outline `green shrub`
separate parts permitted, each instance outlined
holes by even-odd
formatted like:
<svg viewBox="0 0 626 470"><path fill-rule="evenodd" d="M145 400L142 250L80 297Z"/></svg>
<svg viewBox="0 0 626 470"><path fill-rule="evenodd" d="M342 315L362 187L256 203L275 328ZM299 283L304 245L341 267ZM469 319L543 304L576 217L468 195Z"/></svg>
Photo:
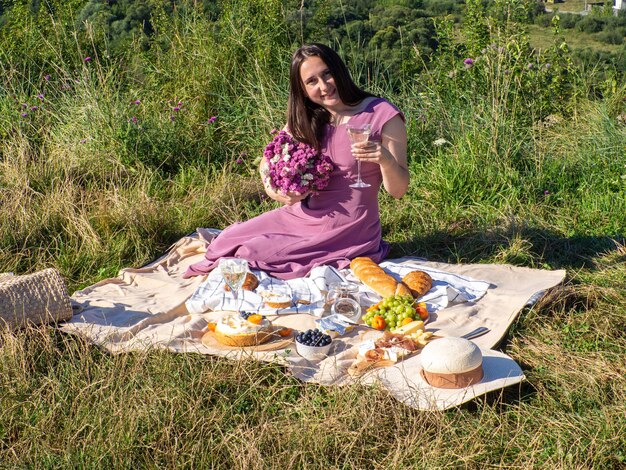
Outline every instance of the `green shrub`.
<svg viewBox="0 0 626 470"><path fill-rule="evenodd" d="M624 35L620 31L614 30L606 30L608 31L603 31L597 34L596 37L599 41L604 43L616 45L620 45L624 43Z"/></svg>
<svg viewBox="0 0 626 470"><path fill-rule="evenodd" d="M577 23L576 27L579 31L591 34L596 33L602 31L605 25L604 19L593 15L588 15L581 20Z"/></svg>

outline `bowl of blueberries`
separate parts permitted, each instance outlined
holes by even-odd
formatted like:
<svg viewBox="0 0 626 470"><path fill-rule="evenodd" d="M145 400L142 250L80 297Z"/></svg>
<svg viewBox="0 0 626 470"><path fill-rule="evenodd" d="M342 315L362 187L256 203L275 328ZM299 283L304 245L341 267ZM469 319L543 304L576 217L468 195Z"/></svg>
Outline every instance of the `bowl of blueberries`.
<svg viewBox="0 0 626 470"><path fill-rule="evenodd" d="M332 339L330 335L324 333L319 329L310 329L304 332L300 332L296 337L296 350L299 355L307 359L321 359L327 356L332 345Z"/></svg>

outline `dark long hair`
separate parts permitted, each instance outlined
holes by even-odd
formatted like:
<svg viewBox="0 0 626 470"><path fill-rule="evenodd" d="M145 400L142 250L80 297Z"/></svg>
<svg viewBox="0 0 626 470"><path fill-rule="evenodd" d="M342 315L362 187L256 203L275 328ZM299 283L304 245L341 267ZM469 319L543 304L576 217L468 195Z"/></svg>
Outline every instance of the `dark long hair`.
<svg viewBox="0 0 626 470"><path fill-rule="evenodd" d="M365 98L372 95L361 89L354 83L346 66L340 57L334 50L323 44L313 43L299 48L293 55L290 70L290 87L288 103L288 114L287 125L294 138L313 146L319 150L323 136L324 125L330 122L331 113L323 107L312 102L307 96L300 74L301 65L308 58L317 56L325 63L334 79L337 91L342 102L351 106L359 103Z"/></svg>

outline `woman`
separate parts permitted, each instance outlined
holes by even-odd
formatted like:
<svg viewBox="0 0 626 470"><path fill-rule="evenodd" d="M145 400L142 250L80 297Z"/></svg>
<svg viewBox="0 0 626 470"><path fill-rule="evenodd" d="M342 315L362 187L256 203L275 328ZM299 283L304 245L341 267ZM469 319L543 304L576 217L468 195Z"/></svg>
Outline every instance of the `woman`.
<svg viewBox="0 0 626 470"><path fill-rule="evenodd" d="M242 223L236 223L227 228L209 245L204 260L191 266L184 276L189 277L210 272L222 257L246 258L251 268L262 270L278 278L286 280L306 276L314 266L330 265L341 269L347 267L352 259L358 256L368 256L376 262L382 261L390 249L382 239L377 196L381 184L396 199L406 194L409 181L406 152L407 141L404 117L395 106L362 90L355 85L344 63L332 49L321 44L304 45L294 53L291 64L287 130L298 140L314 146L332 159L335 166L328 186L316 194L279 194L266 183L265 190L269 197L285 205ZM370 123L372 127L369 141L351 145L345 125ZM364 188L350 188L356 177L356 159L361 160L361 178L371 186Z"/></svg>

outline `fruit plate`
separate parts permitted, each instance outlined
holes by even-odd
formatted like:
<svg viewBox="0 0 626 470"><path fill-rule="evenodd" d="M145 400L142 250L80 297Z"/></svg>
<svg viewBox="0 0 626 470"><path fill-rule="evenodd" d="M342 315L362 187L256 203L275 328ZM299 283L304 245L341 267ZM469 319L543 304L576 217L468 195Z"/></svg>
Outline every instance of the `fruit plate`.
<svg viewBox="0 0 626 470"><path fill-rule="evenodd" d="M203 334L201 341L204 345L208 347L229 350L246 350L258 352L273 351L287 348L294 343L295 333L293 330L286 336L282 336L278 333L285 328L278 326L272 326L273 330L271 334L271 338L266 342L252 346L230 346L220 343L217 339L215 333L210 330Z"/></svg>

